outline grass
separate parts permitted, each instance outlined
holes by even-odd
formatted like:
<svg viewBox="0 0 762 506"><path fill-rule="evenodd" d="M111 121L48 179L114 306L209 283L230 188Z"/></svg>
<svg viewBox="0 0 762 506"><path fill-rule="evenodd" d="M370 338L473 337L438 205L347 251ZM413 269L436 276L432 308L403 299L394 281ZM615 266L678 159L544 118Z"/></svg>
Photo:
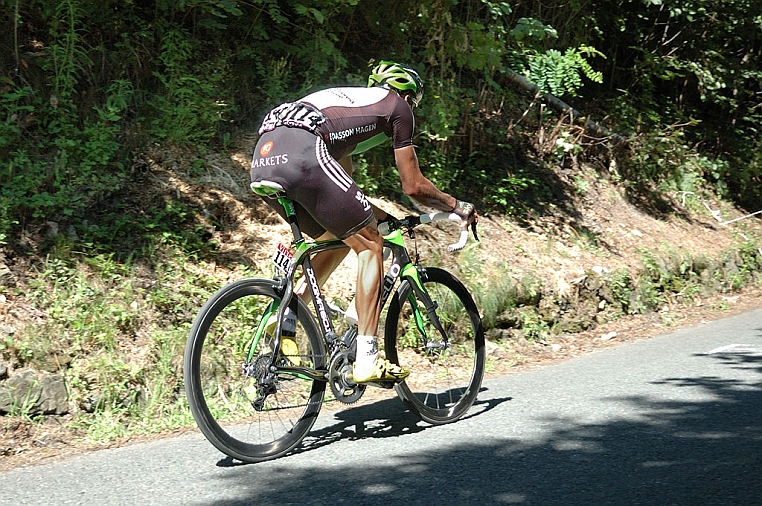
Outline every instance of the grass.
<svg viewBox="0 0 762 506"><path fill-rule="evenodd" d="M48 258L29 282L29 288L25 292L28 301L46 316L37 324L24 327L0 351L5 362L15 369L27 367L61 373L66 377L74 418L73 428L84 432L91 440L113 440L132 432L153 432L172 429L193 423L184 398L182 379L182 357L190 323L198 309L220 284L205 273L203 267L186 269L181 258L167 257L155 273L155 279L150 281L142 275L140 265L118 264L106 255L85 260Z"/></svg>
<svg viewBox="0 0 762 506"><path fill-rule="evenodd" d="M670 316L663 312L676 304L689 303L702 297L735 292L747 286L759 284L762 279L762 252L754 241L743 240L715 259L678 250L667 244L655 250L639 249L642 268L634 270L624 268L602 274L587 272L587 276L592 282L579 285L573 294L559 294L553 287L530 275L517 278L510 275L508 268L472 268L477 263L465 258L470 268L460 269L482 312L483 323L486 329L498 328L490 335L499 341L509 334L512 338L545 341L557 333L584 330L592 322L611 322L624 316L660 311L667 324Z"/></svg>

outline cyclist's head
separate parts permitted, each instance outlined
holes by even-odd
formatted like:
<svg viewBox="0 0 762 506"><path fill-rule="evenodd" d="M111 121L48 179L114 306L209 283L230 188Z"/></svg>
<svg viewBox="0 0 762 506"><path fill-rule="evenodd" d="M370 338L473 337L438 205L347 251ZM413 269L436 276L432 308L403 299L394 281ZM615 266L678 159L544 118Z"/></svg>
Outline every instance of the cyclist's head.
<svg viewBox="0 0 762 506"><path fill-rule="evenodd" d="M372 70L368 80L368 87L379 86L388 86L394 89L402 96L408 95L413 105L418 105L423 96L423 84L419 75L414 69L407 65L388 61L380 61Z"/></svg>

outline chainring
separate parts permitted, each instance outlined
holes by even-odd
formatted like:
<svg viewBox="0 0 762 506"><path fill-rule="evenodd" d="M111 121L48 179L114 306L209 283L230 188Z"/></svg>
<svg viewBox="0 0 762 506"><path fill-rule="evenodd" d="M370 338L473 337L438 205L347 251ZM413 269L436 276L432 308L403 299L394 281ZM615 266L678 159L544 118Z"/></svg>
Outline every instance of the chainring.
<svg viewBox="0 0 762 506"><path fill-rule="evenodd" d="M345 404L351 404L356 402L361 398L365 391L366 385L362 384L358 384L348 379L352 371L352 362L350 359L350 350L343 350L335 356L330 365L328 372L328 381L332 392L336 399Z"/></svg>

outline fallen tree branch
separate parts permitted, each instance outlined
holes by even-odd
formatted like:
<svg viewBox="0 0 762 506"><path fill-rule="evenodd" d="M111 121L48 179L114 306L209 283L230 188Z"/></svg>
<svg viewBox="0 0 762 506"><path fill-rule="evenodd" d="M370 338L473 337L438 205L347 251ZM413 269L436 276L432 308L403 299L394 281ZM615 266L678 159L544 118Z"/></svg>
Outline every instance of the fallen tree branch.
<svg viewBox="0 0 762 506"><path fill-rule="evenodd" d="M620 144L624 144L628 141L619 134L612 132L605 127L590 119L585 117L578 111L558 98L551 94L542 92L539 87L518 73L509 70L505 76L513 83L525 90L536 95L542 95L550 107L560 113L565 114L569 114L573 121L581 123L587 131L591 132L598 136L607 137L616 145Z"/></svg>

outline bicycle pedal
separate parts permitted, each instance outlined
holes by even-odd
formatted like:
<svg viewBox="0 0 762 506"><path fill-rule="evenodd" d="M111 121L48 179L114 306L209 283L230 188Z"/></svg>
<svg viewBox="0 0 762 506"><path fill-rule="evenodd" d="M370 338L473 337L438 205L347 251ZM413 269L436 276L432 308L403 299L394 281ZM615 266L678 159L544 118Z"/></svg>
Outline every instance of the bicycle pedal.
<svg viewBox="0 0 762 506"><path fill-rule="evenodd" d="M353 378L351 372L349 372L344 379L349 386L358 386L356 385L371 386L387 389L392 389L395 385L400 383L404 381L404 379L394 380L387 380L369 381L360 383L356 383Z"/></svg>
<svg viewBox="0 0 762 506"><path fill-rule="evenodd" d="M400 383L405 380L395 381L389 380L391 381L387 381L371 382L363 383L363 385L367 385L385 389L393 389L396 384Z"/></svg>

